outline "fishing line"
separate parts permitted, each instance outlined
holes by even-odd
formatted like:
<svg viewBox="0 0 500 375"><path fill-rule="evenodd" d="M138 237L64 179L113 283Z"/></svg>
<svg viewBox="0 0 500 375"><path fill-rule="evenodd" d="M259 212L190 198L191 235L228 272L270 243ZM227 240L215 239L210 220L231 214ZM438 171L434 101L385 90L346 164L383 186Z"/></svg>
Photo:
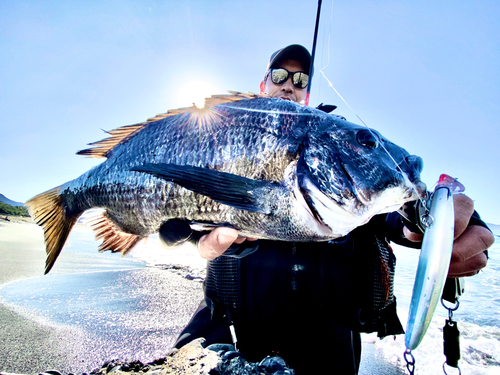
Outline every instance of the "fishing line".
<svg viewBox="0 0 500 375"><path fill-rule="evenodd" d="M327 50L326 46L325 48L326 38L327 32L323 32L322 35L322 41L321 58L321 62L323 65L324 61L325 55L325 50ZM318 85L318 97L321 97L321 90L323 81L321 80ZM329 25L328 35L330 35L331 34L332 22L330 22ZM333 17L333 0L332 0L331 13L331 20Z"/></svg>
<svg viewBox="0 0 500 375"><path fill-rule="evenodd" d="M443 365L443 370L445 374L447 374L445 364L458 369L460 375L461 371L458 365L458 361L460 358L460 350L458 341L459 333L458 329L456 327L456 323L452 321L452 314L450 309L450 317L443 329L444 345L444 353L446 357L446 361ZM331 28L328 34L327 57L327 64L319 70L326 81L342 101L369 132L375 137L376 136L363 120L349 104L346 100L333 85L326 75L324 71L328 66L330 62L330 50ZM386 153L396 166L396 167L401 173L406 181L410 183L411 188L416 192L422 205L427 211L426 204L426 199L419 194L415 184L409 180L408 176L404 173L388 150L381 142L380 144ZM414 374L415 366L415 360L407 342L404 357L407 364L407 368L410 374ZM330 27L333 22L333 0L332 1L332 9L330 19ZM425 232L427 235L427 228ZM415 280L415 286L417 285Z"/></svg>
<svg viewBox="0 0 500 375"><path fill-rule="evenodd" d="M328 84L335 92L353 113L359 120L366 129L376 138L378 138L376 134L374 134L371 128L367 126L367 125L355 111L333 85L329 79L326 76L323 70L329 65L327 65L323 68L319 70L323 76L328 83ZM416 193L419 195L418 191L415 184L411 182L404 172L403 172L394 158L383 144L381 141L380 145L394 163L397 169L401 171L403 176L410 184ZM329 54L328 57L329 59Z"/></svg>
<svg viewBox="0 0 500 375"><path fill-rule="evenodd" d="M331 87L349 109L358 119L365 128L376 138L378 138L376 134L374 134L372 130L349 104L345 99L333 85L326 75L324 71L330 64L330 44L332 31L331 30L331 26L333 23L333 0L332 0L332 4L330 16L330 28L328 32L327 55L327 61L326 65L322 67L319 71L327 82L329 87ZM380 145L394 163L396 167L402 174L407 182L411 185L413 190L420 196L415 184L409 180L408 176L403 172L394 158L383 144L381 141ZM419 200L423 200L420 197Z"/></svg>
<svg viewBox="0 0 500 375"><path fill-rule="evenodd" d="M330 43L331 31L328 37L327 56L327 64L319 70L319 71L327 82L329 87L331 87L349 109L358 119L362 124L365 127L369 130L371 134L377 138L375 134L372 131L372 130L363 120L349 104L345 99L333 85L326 75L324 71L328 66L330 62ZM398 164L389 152L381 142L381 145L384 150L389 156L391 160L395 163L396 167L400 168Z"/></svg>

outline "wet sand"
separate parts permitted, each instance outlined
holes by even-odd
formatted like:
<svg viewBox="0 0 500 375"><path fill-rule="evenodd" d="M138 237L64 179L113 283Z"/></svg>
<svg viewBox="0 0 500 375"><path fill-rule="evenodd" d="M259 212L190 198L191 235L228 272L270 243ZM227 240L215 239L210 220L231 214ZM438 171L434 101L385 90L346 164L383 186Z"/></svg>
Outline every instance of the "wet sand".
<svg viewBox="0 0 500 375"><path fill-rule="evenodd" d="M43 234L40 228L29 221L12 218L10 223L0 219L0 288L23 286L31 280L20 281L28 278L43 277L39 279L31 279L34 285L47 283L51 280L58 280L59 284L70 284L68 288L75 291L99 277L104 281L122 278L121 284L125 294L129 288L145 295L154 294L149 300L159 301L165 305L157 307L156 314L146 307L142 317L138 313L129 318L124 316L122 324L131 325L138 321L143 328L148 320L162 324L162 335L145 337L126 335L111 326L105 332L95 324L95 320L90 319L83 324L64 325L32 315L32 309L24 310L0 300L0 372L35 374L51 369L56 369L63 373L76 373L89 372L93 369L101 366L105 361L116 358L132 357L132 353L137 352L138 359L163 356L170 350L179 331L187 322L202 296L201 283L187 280L177 273L158 269L134 267L129 271L81 273L90 270L84 266L76 266L88 263L89 259L83 255L63 251L54 268L48 276L43 276L45 257ZM111 267L109 260L103 258L101 267L107 268ZM77 225L74 231L89 231L86 227ZM103 288L102 294L107 299L110 288ZM83 310L87 302L83 301L78 306ZM124 304L118 300L117 305ZM162 286L152 287L158 284Z"/></svg>
<svg viewBox="0 0 500 375"><path fill-rule="evenodd" d="M182 272L151 267L128 266L100 255L95 257L93 251L98 246L91 238L92 256L72 252L70 239L49 275L43 276L45 257L42 230L28 219L6 222L0 219L0 295L9 292L20 295L16 305L0 302L0 372L35 374L54 368L64 374L89 372L112 359L151 361L167 354L181 329L185 326L202 297L201 282L186 279ZM360 375L375 374L401 374L405 373L383 361L373 343L377 339L369 338L363 345L363 356ZM182 252L176 254L166 251L167 256L161 255L157 258L148 253L147 257L157 263L191 265L198 270L203 263L195 255ZM78 243L89 237L89 228L78 224L73 231ZM43 319L44 312L49 312L50 320ZM126 270L110 272L121 268ZM42 300L37 305L36 299Z"/></svg>
<svg viewBox="0 0 500 375"><path fill-rule="evenodd" d="M37 373L48 369L61 367L69 370L74 362L85 363L91 352L91 342L80 330L63 327L55 327L38 323L20 315L0 303L0 354L0 370L6 372L29 373ZM45 252L43 246L43 235L40 228L26 220L21 220L11 217L11 223L0 219L0 285L21 279L43 275L45 259Z"/></svg>

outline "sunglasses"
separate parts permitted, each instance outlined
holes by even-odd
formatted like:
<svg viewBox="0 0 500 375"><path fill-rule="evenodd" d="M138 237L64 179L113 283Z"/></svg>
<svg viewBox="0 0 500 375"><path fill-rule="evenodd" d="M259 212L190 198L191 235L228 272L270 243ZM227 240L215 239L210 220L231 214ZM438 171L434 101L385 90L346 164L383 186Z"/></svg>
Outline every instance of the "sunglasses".
<svg viewBox="0 0 500 375"><path fill-rule="evenodd" d="M291 74L292 80L294 86L300 89L303 89L307 87L309 78L308 74L301 72L290 72L283 68L279 68L275 69L270 70L271 79L274 84L280 85L285 83L288 79Z"/></svg>

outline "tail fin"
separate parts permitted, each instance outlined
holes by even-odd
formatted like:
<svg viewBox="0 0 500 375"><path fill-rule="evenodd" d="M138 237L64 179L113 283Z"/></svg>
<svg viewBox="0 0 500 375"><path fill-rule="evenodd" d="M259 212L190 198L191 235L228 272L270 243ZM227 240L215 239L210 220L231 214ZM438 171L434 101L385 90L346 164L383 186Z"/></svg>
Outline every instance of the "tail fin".
<svg viewBox="0 0 500 375"><path fill-rule="evenodd" d="M26 205L31 216L35 222L43 228L46 247L47 258L46 260L45 275L49 272L53 266L63 247L71 230L78 218L77 216L66 218L63 207L63 198L59 195L62 185L36 196L28 201Z"/></svg>

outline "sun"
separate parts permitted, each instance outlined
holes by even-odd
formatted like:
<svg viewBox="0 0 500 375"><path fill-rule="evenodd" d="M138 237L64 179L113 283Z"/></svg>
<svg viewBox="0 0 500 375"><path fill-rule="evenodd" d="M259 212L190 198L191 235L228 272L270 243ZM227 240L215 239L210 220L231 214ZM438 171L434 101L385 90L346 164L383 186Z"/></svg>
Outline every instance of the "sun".
<svg viewBox="0 0 500 375"><path fill-rule="evenodd" d="M217 85L213 83L206 80L197 80L193 79L187 81L179 87L176 97L178 103L180 107L186 107L190 106L194 104L197 108L204 108L205 99L213 95L225 93Z"/></svg>

